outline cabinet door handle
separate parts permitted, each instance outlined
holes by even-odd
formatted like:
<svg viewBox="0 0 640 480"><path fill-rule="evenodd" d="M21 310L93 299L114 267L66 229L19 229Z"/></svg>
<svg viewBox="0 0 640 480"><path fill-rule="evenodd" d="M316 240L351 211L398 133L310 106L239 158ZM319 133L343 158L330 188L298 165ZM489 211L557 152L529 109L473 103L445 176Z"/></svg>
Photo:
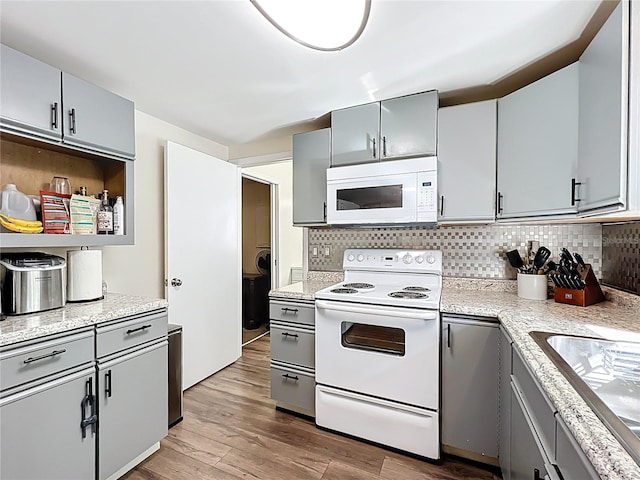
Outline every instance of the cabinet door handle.
<svg viewBox="0 0 640 480"><path fill-rule="evenodd" d="M105 375L105 394L108 398L112 396L112 371L110 370L109 369Z"/></svg>
<svg viewBox="0 0 640 480"><path fill-rule="evenodd" d="M23 361L24 364L29 364L33 362L37 361L56 356L57 355L62 354L66 352L66 348L61 350L55 350L48 354L46 354L36 357L30 357Z"/></svg>
<svg viewBox="0 0 640 480"><path fill-rule="evenodd" d="M447 348L451 348L451 325L447 325Z"/></svg>
<svg viewBox="0 0 640 480"><path fill-rule="evenodd" d="M71 134L76 134L76 115L75 108L72 108L69 112L70 126L69 130Z"/></svg>
<svg viewBox="0 0 640 480"><path fill-rule="evenodd" d="M372 140L373 148L372 150L373 158L376 158L376 140L374 137Z"/></svg>
<svg viewBox="0 0 640 480"><path fill-rule="evenodd" d="M298 309L295 309L286 307L282 307L281 309L283 313L291 312L295 314L298 312Z"/></svg>
<svg viewBox="0 0 640 480"><path fill-rule="evenodd" d="M582 199L576 197L576 187L581 185L583 183L579 182L576 182L576 178L572 178L571 183L571 206L574 206L576 202L580 202L581 200Z"/></svg>
<svg viewBox="0 0 640 480"><path fill-rule="evenodd" d="M283 374L282 377L286 380L290 379L296 381L296 383L299 379L299 377L297 376L287 374Z"/></svg>
<svg viewBox="0 0 640 480"><path fill-rule="evenodd" d="M152 325L144 325L142 326L134 329L130 329L126 331L127 336L128 335L136 332L143 331L149 328L151 328Z"/></svg>
<svg viewBox="0 0 640 480"><path fill-rule="evenodd" d="M383 136L383 156L385 157L387 156L386 143L386 136Z"/></svg>
<svg viewBox="0 0 640 480"><path fill-rule="evenodd" d="M533 476L533 480L542 480L544 479L540 476L540 472L539 469L535 468L534 467Z"/></svg>
<svg viewBox="0 0 640 480"><path fill-rule="evenodd" d="M96 408L92 388L93 378L89 378L85 383L85 395L81 403L81 424L82 438L86 438L86 428L91 425L92 428L92 433L95 433L95 428L97 421ZM87 405L89 408L90 417L85 417Z"/></svg>
<svg viewBox="0 0 640 480"><path fill-rule="evenodd" d="M281 335L286 338L287 337L292 337L297 339L298 338L298 334L293 334L286 332L282 332Z"/></svg>
<svg viewBox="0 0 640 480"><path fill-rule="evenodd" d="M57 130L58 128L58 104L59 103L55 102L51 105L51 126L52 128Z"/></svg>
<svg viewBox="0 0 640 480"><path fill-rule="evenodd" d="M327 205L326 201L323 203L324 207L323 214L324 220L326 223L327 215Z"/></svg>
<svg viewBox="0 0 640 480"><path fill-rule="evenodd" d="M444 208L444 199L445 199L444 195L441 195L440 210L440 215L443 216Z"/></svg>
<svg viewBox="0 0 640 480"><path fill-rule="evenodd" d="M498 214L502 213L503 209L502 204L503 195L499 192L498 191L497 202L497 212Z"/></svg>

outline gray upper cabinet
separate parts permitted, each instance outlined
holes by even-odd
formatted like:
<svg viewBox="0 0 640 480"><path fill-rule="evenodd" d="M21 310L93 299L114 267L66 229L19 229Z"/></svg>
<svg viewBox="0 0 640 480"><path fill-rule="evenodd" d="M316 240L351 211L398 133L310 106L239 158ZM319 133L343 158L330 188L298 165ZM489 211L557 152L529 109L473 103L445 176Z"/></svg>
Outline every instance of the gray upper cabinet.
<svg viewBox="0 0 640 480"><path fill-rule="evenodd" d="M64 122L64 142L97 151L128 157L135 157L135 132L134 107L133 102L64 72L62 76L63 95L65 115Z"/></svg>
<svg viewBox="0 0 640 480"><path fill-rule="evenodd" d="M29 133L48 139L60 141L62 136L61 114L62 110L61 89L61 71L51 66L1 44L0 93L0 125L7 130L22 133Z"/></svg>
<svg viewBox="0 0 640 480"><path fill-rule="evenodd" d="M496 131L497 125L496 100L487 101L442 108L438 112L438 171L439 211L438 220L442 222L463 221L495 221L496 144Z"/></svg>
<svg viewBox="0 0 640 480"><path fill-rule="evenodd" d="M423 93L385 100L380 103L380 128L381 160L420 155L431 156L436 155L436 130L438 111L438 95L435 90Z"/></svg>
<svg viewBox="0 0 640 480"><path fill-rule="evenodd" d="M580 58L580 71L579 98L580 102L578 180L577 195L580 200L578 206L580 212L606 209L610 211L625 208L627 195L627 143L629 26L629 2L620 2L609 18Z"/></svg>
<svg viewBox="0 0 640 480"><path fill-rule="evenodd" d="M331 128L293 135L293 225L314 225L326 223L326 170L331 166Z"/></svg>
<svg viewBox="0 0 640 480"><path fill-rule="evenodd" d="M572 180L575 181L578 155L578 100L579 68L577 62L498 100L497 205L497 217L503 219L569 214L577 213L576 201L572 197Z"/></svg>
<svg viewBox="0 0 640 480"><path fill-rule="evenodd" d="M377 102L338 110L331 112L331 166L337 166L378 161L380 153L378 138L380 123L380 104Z"/></svg>
<svg viewBox="0 0 640 480"><path fill-rule="evenodd" d="M497 321L443 315L442 344L442 442L444 451L486 463L497 464L498 449L498 347L499 327Z"/></svg>

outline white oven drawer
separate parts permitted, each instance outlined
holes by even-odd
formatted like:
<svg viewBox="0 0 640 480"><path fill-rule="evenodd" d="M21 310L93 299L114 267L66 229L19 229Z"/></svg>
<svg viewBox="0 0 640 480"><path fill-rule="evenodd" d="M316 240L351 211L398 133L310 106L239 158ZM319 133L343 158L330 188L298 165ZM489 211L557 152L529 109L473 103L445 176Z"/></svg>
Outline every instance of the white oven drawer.
<svg viewBox="0 0 640 480"><path fill-rule="evenodd" d="M337 302L316 300L316 379L318 383L434 410L439 409L439 375L440 365L439 338L440 324L438 311L393 307L382 307L360 304L356 307L348 302Z"/></svg>
<svg viewBox="0 0 640 480"><path fill-rule="evenodd" d="M433 459L440 459L439 423L438 414L431 411L403 405L350 392L343 391L317 384L315 401L316 413L316 425L344 433Z"/></svg>

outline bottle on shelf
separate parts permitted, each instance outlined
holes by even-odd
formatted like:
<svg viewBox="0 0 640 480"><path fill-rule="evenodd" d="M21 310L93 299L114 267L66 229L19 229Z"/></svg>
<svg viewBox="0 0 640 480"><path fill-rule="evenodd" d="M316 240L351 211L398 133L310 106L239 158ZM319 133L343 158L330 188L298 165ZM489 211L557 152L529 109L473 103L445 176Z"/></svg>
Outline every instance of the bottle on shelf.
<svg viewBox="0 0 640 480"><path fill-rule="evenodd" d="M117 196L116 201L113 208L114 232L115 235L124 235L124 227L125 229L124 220L124 207L123 200L121 196Z"/></svg>
<svg viewBox="0 0 640 480"><path fill-rule="evenodd" d="M102 202L98 211L97 218L97 233L103 235L114 235L114 227L113 208L110 206L108 198L108 190L104 189L102 195Z"/></svg>

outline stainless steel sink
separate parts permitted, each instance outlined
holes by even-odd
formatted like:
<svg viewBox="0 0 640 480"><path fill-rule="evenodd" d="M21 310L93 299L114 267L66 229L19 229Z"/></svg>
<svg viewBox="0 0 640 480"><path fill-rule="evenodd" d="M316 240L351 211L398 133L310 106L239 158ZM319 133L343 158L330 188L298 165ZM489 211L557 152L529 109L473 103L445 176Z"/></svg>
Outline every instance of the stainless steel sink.
<svg viewBox="0 0 640 480"><path fill-rule="evenodd" d="M640 343L603 340L599 338L566 335L535 331L530 333L531 336L560 371L640 466Z"/></svg>

